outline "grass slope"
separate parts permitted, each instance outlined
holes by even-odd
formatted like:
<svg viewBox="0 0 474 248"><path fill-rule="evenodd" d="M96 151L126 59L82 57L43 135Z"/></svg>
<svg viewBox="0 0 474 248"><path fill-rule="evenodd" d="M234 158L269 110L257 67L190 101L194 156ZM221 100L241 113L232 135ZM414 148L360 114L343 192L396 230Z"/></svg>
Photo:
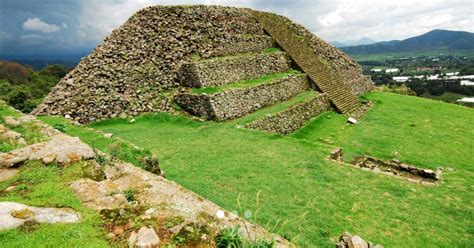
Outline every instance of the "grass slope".
<svg viewBox="0 0 474 248"><path fill-rule="evenodd" d="M390 247L431 247L435 246L454 247L472 246L473 234L474 193L473 150L473 130L468 128L474 121L474 110L425 99L391 94L375 93L366 97L376 103L359 125L351 126L345 124L345 118L331 113L327 113L313 120L302 130L288 137L235 128L233 123L195 122L184 118L162 114L151 114L138 117L132 126L125 120L115 119L92 124L91 126L114 134L151 150L157 154L169 178L213 201L230 211L239 209L252 211L251 220L259 223L305 247L334 247L333 242L342 231L347 231L361 235L364 239ZM442 182L436 187L426 187L398 179L336 164L324 159L335 146L343 146L348 157L364 153L390 159L393 152L397 151L399 159L423 167L434 168L440 165L451 167L454 171L446 171Z"/></svg>

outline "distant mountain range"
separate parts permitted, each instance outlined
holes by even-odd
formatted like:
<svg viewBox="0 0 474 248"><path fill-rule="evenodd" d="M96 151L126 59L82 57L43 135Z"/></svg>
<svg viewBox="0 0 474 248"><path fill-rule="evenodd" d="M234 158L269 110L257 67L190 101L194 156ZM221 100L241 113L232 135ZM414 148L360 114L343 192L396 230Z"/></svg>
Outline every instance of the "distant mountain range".
<svg viewBox="0 0 474 248"><path fill-rule="evenodd" d="M372 44L378 42L370 38L364 37L360 39L359 40L347 41L341 42L335 41L329 42L333 45L339 48L351 46L366 45Z"/></svg>
<svg viewBox="0 0 474 248"><path fill-rule="evenodd" d="M48 65L57 64L62 64L69 68L75 66L79 63L81 59L89 54L91 49L89 50L83 51L75 53L64 53L46 54L48 55L43 54L37 55L39 54L26 55L28 54L21 54L17 55L13 54L0 54L0 60L12 61L24 65L30 66L36 70L41 69Z"/></svg>
<svg viewBox="0 0 474 248"><path fill-rule="evenodd" d="M433 30L427 33L403 40L398 40L379 42L373 44L342 47L340 48L349 55L357 55L376 54L391 53L414 52L418 52L436 50L458 51L463 50L474 50L474 33L460 31L438 30Z"/></svg>

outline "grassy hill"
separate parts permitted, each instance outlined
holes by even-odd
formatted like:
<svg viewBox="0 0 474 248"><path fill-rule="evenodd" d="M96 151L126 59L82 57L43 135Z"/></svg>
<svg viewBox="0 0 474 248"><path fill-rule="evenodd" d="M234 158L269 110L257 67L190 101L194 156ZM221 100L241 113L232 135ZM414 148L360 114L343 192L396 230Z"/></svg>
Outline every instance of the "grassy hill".
<svg viewBox="0 0 474 248"><path fill-rule="evenodd" d="M304 128L290 136L283 136L239 128L240 120L221 123L193 121L182 117L165 114L149 114L138 117L134 123L124 119L115 119L90 124L89 126L115 135L156 153L169 178L232 211L251 213L251 219L288 238L303 247L334 247L333 242L341 232L347 231L361 235L364 239L390 247L472 247L474 206L474 173L473 144L474 130L470 127L474 121L474 110L465 107L414 97L383 93L372 93L365 96L376 104L357 125L346 124L346 117L330 112L326 113L313 120ZM338 164L325 159L333 148L339 146L344 148L346 160L350 160L353 156L365 154L386 158L395 158L419 167L430 168L445 167L443 178L439 185L429 187L411 183L398 178L382 175ZM54 124L62 123L66 125L65 131L77 135L101 149L107 149L107 145L97 141L97 134L86 129L68 124L67 120L56 117L43 117L44 121Z"/></svg>

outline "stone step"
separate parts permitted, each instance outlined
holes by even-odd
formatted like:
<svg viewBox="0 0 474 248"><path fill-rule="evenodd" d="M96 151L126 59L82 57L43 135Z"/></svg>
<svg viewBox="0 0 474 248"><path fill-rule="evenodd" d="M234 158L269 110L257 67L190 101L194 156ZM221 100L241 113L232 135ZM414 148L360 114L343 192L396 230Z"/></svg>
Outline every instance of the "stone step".
<svg viewBox="0 0 474 248"><path fill-rule="evenodd" d="M254 12L256 18L262 25L267 33L269 33L275 40L277 44L285 50L302 71L307 74L311 81L314 82L321 91L328 94L329 98L339 112L344 113L348 113L353 109L359 107L360 103L355 95L352 94L350 89L344 84L339 76L333 72L328 61L321 59L317 55L289 24L284 21L284 19L275 14L262 12Z"/></svg>
<svg viewBox="0 0 474 248"><path fill-rule="evenodd" d="M178 73L178 77L181 85L189 87L203 87L216 86L259 77L263 75L286 71L290 69L290 60L286 53L281 51L273 50L259 53L235 55L236 56L219 57L206 60L200 60L183 64Z"/></svg>
<svg viewBox="0 0 474 248"><path fill-rule="evenodd" d="M259 109L291 98L296 95L309 89L310 84L305 74L290 74L284 77L270 80L269 82L265 82L247 87L231 88L223 91L210 94L204 93L198 93L186 92L178 94L175 98L175 102L185 110L193 115L201 117L210 120L222 121L236 118L253 112Z"/></svg>
<svg viewBox="0 0 474 248"><path fill-rule="evenodd" d="M332 109L328 94L324 93L317 93L315 92L313 96L301 102L296 103L283 110L276 113L268 114L263 117L245 125L246 128L262 130L263 131L277 133L285 135L289 134L304 126L307 121L317 116L321 113Z"/></svg>

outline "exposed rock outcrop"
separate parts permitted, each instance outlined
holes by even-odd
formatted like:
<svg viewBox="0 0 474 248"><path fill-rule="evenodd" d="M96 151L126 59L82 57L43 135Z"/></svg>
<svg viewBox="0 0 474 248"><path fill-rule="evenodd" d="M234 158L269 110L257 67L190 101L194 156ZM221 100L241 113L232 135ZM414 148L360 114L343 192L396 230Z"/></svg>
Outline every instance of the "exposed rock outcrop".
<svg viewBox="0 0 474 248"><path fill-rule="evenodd" d="M14 202L0 202L0 230L17 227L22 225L28 221L34 221L40 223L75 223L79 222L81 218L80 214L71 209L65 208L46 208L34 207Z"/></svg>
<svg viewBox="0 0 474 248"><path fill-rule="evenodd" d="M54 162L56 162L61 165L67 165L73 162L90 159L95 157L95 153L91 148L80 141L78 137L73 137L63 134L58 134L51 137L50 141L33 144L7 153L0 153L0 167L12 167L23 163L29 160L40 160L47 164Z"/></svg>

